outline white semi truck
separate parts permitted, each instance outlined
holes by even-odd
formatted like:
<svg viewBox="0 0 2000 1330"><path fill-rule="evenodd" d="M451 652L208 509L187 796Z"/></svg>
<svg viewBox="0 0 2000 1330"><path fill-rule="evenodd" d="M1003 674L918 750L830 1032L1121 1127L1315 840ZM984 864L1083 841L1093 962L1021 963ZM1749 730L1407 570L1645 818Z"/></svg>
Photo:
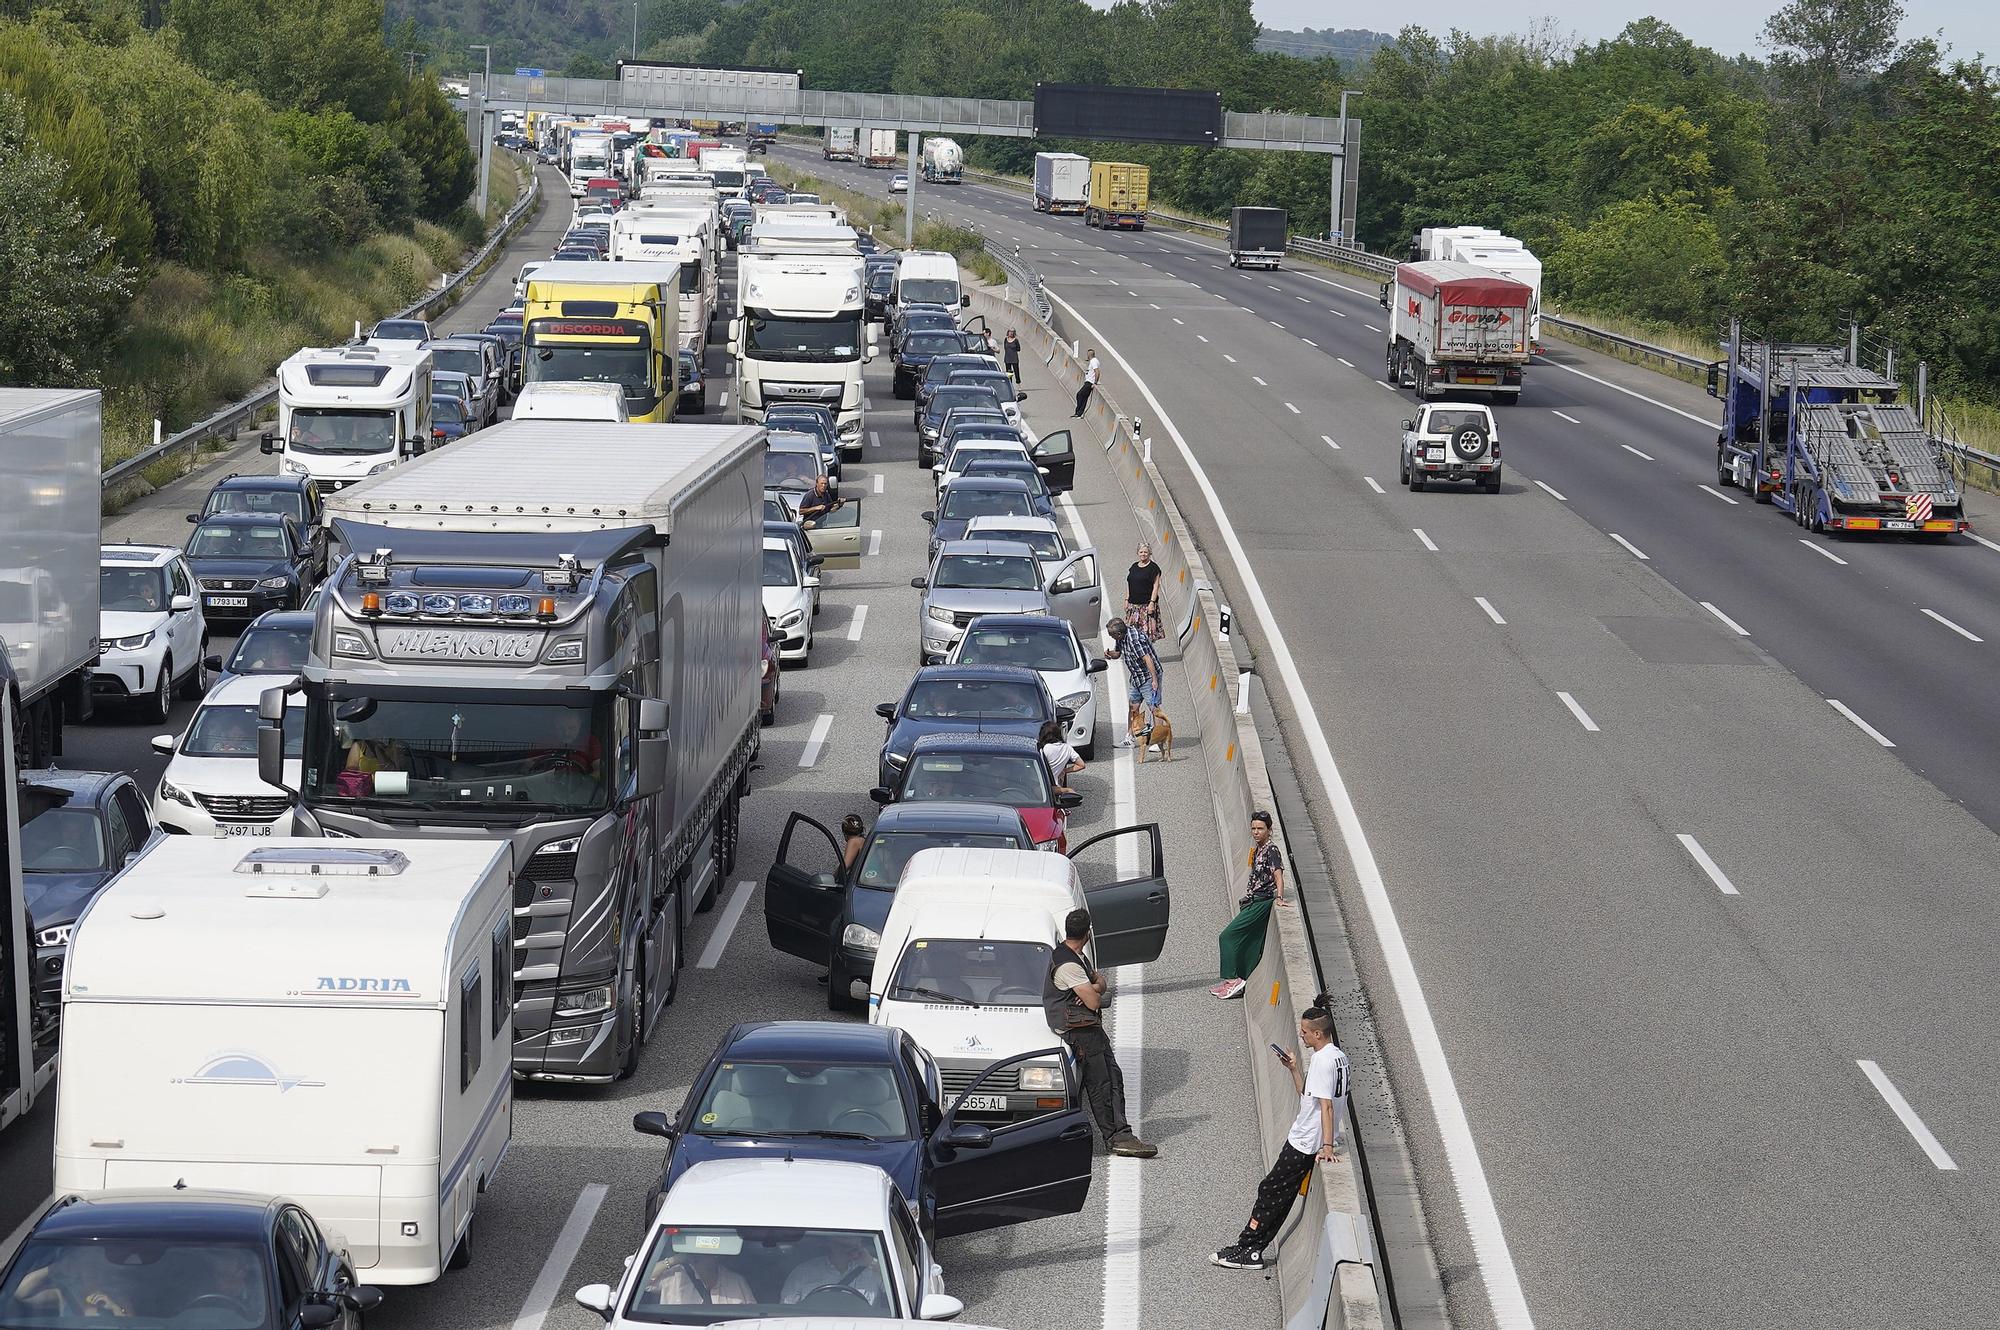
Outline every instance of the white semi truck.
<svg viewBox="0 0 2000 1330"><path fill-rule="evenodd" d="M865 131L865 149L863 155L863 164L870 168L892 168L896 163L898 153L897 142L898 134L894 129L870 128Z"/></svg>
<svg viewBox="0 0 2000 1330"><path fill-rule="evenodd" d="M925 140L922 146L922 177L925 183L963 183L964 150L953 140L946 137L933 137Z"/></svg>
<svg viewBox="0 0 2000 1330"><path fill-rule="evenodd" d="M1088 204L1091 169L1090 159L1077 154L1064 152L1042 152L1036 154L1034 166L1034 206L1037 211L1054 214L1082 214Z"/></svg>
<svg viewBox="0 0 2000 1330"><path fill-rule="evenodd" d="M1441 261L1467 264L1494 272L1528 286L1532 292L1528 316L1528 333L1531 350L1540 352L1540 301L1544 265L1521 241L1490 228L1474 226L1424 228L1412 239L1411 261Z"/></svg>
<svg viewBox="0 0 2000 1330"><path fill-rule="evenodd" d="M857 159L859 132L857 128L829 126L825 129L823 144L823 159L851 161Z"/></svg>
<svg viewBox="0 0 2000 1330"><path fill-rule="evenodd" d="M824 406L835 414L840 444L845 453L860 448L864 427L862 367L876 354L875 331L866 321L861 259L851 227L810 219L798 222L753 223L744 249L739 252L736 313L730 324L729 351L736 360L740 419L760 423L766 406L790 402Z"/></svg>

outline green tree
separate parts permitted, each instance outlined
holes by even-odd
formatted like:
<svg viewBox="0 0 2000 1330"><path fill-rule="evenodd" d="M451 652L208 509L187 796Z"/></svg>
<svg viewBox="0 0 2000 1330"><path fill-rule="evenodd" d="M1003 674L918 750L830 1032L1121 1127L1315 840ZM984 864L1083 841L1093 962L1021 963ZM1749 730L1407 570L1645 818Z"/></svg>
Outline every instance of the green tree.
<svg viewBox="0 0 2000 1330"><path fill-rule="evenodd" d="M1719 288L1727 266L1722 240L1713 222L1692 200L1650 197L1611 204L1582 228L1563 227L1556 247L1546 256L1549 291L1560 301L1586 309L1613 311L1665 324L1695 328L1715 319L1719 309Z"/></svg>
<svg viewBox="0 0 2000 1330"><path fill-rule="evenodd" d="M1576 197L1587 206L1596 202L1673 195L1689 197L1706 207L1714 201L1715 184L1706 128L1693 122L1683 106L1667 109L1631 101L1613 115L1597 123L1578 145L1574 170Z"/></svg>
<svg viewBox="0 0 2000 1330"><path fill-rule="evenodd" d="M1842 118L1859 82L1882 69L1893 55L1903 7L1899 0L1791 0L1765 23L1764 39L1774 50L1771 69L1804 114L1808 140L1818 145Z"/></svg>
<svg viewBox="0 0 2000 1330"><path fill-rule="evenodd" d="M467 139L463 119L452 107L435 81L421 74L389 101L387 127L396 146L415 168L420 184L417 212L432 221L442 221L451 216L473 192L477 176L477 159Z"/></svg>

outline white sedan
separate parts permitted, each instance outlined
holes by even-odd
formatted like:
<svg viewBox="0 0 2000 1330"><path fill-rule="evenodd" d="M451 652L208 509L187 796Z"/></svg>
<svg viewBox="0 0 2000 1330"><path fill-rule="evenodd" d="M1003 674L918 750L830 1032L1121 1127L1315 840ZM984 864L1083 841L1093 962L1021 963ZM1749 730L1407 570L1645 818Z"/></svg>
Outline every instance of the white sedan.
<svg viewBox="0 0 2000 1330"><path fill-rule="evenodd" d="M711 1324L762 1317L835 1317L948 1320L963 1312L963 1302L943 1293L942 1272L908 1204L886 1172L868 1163L767 1157L698 1162L671 1186L652 1221L643 1248L629 1259L617 1285L597 1283L576 1290L575 1300L617 1330L672 1324Z"/></svg>
<svg viewBox="0 0 2000 1330"><path fill-rule="evenodd" d="M258 704L262 691L291 681L292 676L252 675L226 677L211 690L178 740L170 734L153 737L151 747L170 757L153 802L154 814L163 829L193 835L266 837L291 833L293 799L286 791L263 783L258 774ZM300 698L287 707L284 725L285 778L295 789L300 778L304 703Z"/></svg>
<svg viewBox="0 0 2000 1330"><path fill-rule="evenodd" d="M907 193L909 189L910 179L907 174L898 172L891 176L889 187L889 193Z"/></svg>
<svg viewBox="0 0 2000 1330"><path fill-rule="evenodd" d="M812 607L821 579L803 568L795 545L783 538L766 536L763 541L762 604L778 638L778 652L781 662L807 662L812 645Z"/></svg>
<svg viewBox="0 0 2000 1330"><path fill-rule="evenodd" d="M1084 649L1068 620L1048 615L999 614L982 616L970 622L948 658L949 664L1012 665L1037 671L1059 708L1068 708L1073 714L1065 728L1065 738L1086 761L1094 757L1094 732L1097 715L1097 698L1092 676L1105 670L1108 661Z"/></svg>

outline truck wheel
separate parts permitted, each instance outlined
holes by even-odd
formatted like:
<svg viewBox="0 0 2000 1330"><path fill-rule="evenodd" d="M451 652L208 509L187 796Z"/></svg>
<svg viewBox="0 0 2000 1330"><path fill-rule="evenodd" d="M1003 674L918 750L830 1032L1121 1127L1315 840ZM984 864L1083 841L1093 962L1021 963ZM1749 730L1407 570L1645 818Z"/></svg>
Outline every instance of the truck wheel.
<svg viewBox="0 0 2000 1330"><path fill-rule="evenodd" d="M645 980L642 966L635 957L634 972L634 982L631 1005L632 1014L628 1022L628 1043L624 1058L617 1074L619 1079L627 1079L636 1072L644 1042L644 1012L646 1004Z"/></svg>
<svg viewBox="0 0 2000 1330"><path fill-rule="evenodd" d="M1719 486L1728 487L1733 487L1735 483L1734 478L1721 448L1718 448L1717 461L1717 482Z"/></svg>

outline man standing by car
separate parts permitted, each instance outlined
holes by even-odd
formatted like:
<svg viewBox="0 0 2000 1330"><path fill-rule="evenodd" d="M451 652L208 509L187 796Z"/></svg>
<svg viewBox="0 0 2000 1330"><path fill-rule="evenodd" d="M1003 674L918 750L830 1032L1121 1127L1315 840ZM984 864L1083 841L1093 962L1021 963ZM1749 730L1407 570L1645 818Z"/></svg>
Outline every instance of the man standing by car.
<svg viewBox="0 0 2000 1330"><path fill-rule="evenodd" d="M1132 625L1123 619L1113 619L1105 625L1114 645L1105 653L1107 659L1122 659L1128 675L1128 701L1133 706L1143 707L1144 726L1133 737L1133 742L1143 745L1150 739L1155 711L1162 703L1163 669L1151 638L1143 629Z"/></svg>
<svg viewBox="0 0 2000 1330"><path fill-rule="evenodd" d="M1103 1015L1108 996L1108 981L1088 964L1083 954L1090 932L1090 912L1081 908L1070 911L1064 920L1065 941L1054 948L1042 999L1049 1026L1075 1053L1084 1091L1094 1118L1111 1152L1124 1157L1153 1158L1158 1148L1136 1136L1126 1116L1124 1080L1103 1027Z"/></svg>
<svg viewBox="0 0 2000 1330"><path fill-rule="evenodd" d="M820 475L815 480L813 489L806 494L801 501L799 515L801 528L824 518L831 511L841 505L842 501L830 490L828 477Z"/></svg>

